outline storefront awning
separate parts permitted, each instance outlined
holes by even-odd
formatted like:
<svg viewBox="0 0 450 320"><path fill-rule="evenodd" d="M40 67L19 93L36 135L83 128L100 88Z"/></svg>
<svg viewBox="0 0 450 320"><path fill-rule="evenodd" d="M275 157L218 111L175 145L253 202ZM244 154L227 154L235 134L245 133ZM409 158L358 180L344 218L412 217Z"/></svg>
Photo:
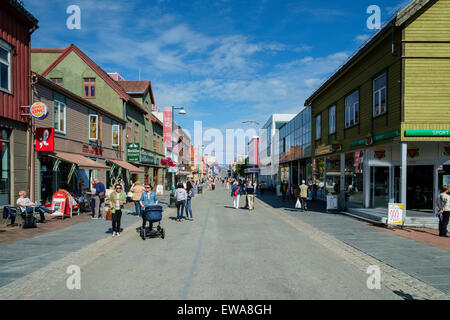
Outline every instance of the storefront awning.
<svg viewBox="0 0 450 320"><path fill-rule="evenodd" d="M110 168L99 162L94 161L81 155L59 152L55 152L52 156L66 162L72 163L78 165L79 169L84 170L107 170Z"/></svg>
<svg viewBox="0 0 450 320"><path fill-rule="evenodd" d="M119 160L107 160L122 168L127 170L132 174L144 174L145 172L145 171L127 162Z"/></svg>

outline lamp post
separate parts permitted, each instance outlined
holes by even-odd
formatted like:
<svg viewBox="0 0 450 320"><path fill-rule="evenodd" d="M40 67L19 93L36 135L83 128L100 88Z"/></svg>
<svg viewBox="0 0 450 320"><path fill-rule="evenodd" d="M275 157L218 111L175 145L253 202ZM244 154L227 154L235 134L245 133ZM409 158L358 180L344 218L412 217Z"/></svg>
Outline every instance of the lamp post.
<svg viewBox="0 0 450 320"><path fill-rule="evenodd" d="M174 155L174 111L176 110L180 110L178 113L182 115L186 115L186 111L185 111L184 107L176 107L172 106L172 143L171 156L173 161ZM172 194L176 193L175 192L175 175L173 171L172 173Z"/></svg>

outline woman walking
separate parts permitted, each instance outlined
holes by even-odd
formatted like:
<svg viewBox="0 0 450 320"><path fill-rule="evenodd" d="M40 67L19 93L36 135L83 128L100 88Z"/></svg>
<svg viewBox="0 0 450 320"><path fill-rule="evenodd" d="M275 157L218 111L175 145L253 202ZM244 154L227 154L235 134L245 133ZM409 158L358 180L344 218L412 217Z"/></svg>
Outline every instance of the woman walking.
<svg viewBox="0 0 450 320"><path fill-rule="evenodd" d="M112 214L112 227L113 233L112 237L120 236L120 228L122 213L124 209L124 205L126 204L126 195L122 188L121 184L116 184L115 188L115 192L112 192L110 196L110 206Z"/></svg>
<svg viewBox="0 0 450 320"><path fill-rule="evenodd" d="M239 204L241 189L238 182L236 181L233 186L231 191L231 195L233 198L234 203L234 207L235 209L239 209Z"/></svg>
<svg viewBox="0 0 450 320"><path fill-rule="evenodd" d="M147 220L146 221L145 209L146 207L154 205L158 205L158 198L156 194L152 189L153 189L151 185L147 184L143 187L145 187L145 191L141 196L139 203L140 205L141 211L143 210L142 218L143 220L142 227L143 231L145 229ZM151 231L153 227L153 223L149 221L149 225Z"/></svg>
<svg viewBox="0 0 450 320"><path fill-rule="evenodd" d="M449 188L447 185L445 185L441 187L441 193L439 197L438 205L439 223L439 236L442 237L448 237L447 234L447 229L449 221L450 213L450 195L448 194Z"/></svg>
<svg viewBox="0 0 450 320"><path fill-rule="evenodd" d="M186 191L187 191L186 210L186 214L187 220L192 221L193 221L193 218L191 206L191 200L194 196L194 189L190 181L187 182L187 187ZM189 216L190 213L190 218Z"/></svg>
<svg viewBox="0 0 450 320"><path fill-rule="evenodd" d="M179 183L175 192L176 205L177 209L177 216L176 221L180 223L182 218L183 220L183 215L187 198L187 194L182 183Z"/></svg>
<svg viewBox="0 0 450 320"><path fill-rule="evenodd" d="M145 190L144 186L142 186L139 180L138 180L134 182L130 190L130 191L133 194L132 199L135 205L135 211L137 216L141 216L141 207L140 202L142 195Z"/></svg>

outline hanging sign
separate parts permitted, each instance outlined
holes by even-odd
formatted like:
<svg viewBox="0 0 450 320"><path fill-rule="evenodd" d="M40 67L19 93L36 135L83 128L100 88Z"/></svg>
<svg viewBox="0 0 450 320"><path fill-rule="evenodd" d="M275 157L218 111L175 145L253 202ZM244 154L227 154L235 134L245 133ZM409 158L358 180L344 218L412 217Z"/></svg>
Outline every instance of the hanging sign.
<svg viewBox="0 0 450 320"><path fill-rule="evenodd" d="M165 148L172 148L172 108L170 107L166 107L165 109L164 107L163 120L163 143Z"/></svg>
<svg viewBox="0 0 450 320"><path fill-rule="evenodd" d="M48 116L49 110L47 106L44 103L40 102L35 102L30 108L30 113L33 118L41 120L46 118Z"/></svg>
<svg viewBox="0 0 450 320"><path fill-rule="evenodd" d="M390 225L402 225L403 223L403 212L404 208L403 204L389 203L388 216L388 220L387 224Z"/></svg>
<svg viewBox="0 0 450 320"><path fill-rule="evenodd" d="M43 152L45 151L50 152L54 151L54 128L36 128L35 149L35 150L39 152Z"/></svg>
<svg viewBox="0 0 450 320"><path fill-rule="evenodd" d="M407 149L407 152L410 158L414 158L419 155L419 148L413 145L411 146Z"/></svg>
<svg viewBox="0 0 450 320"><path fill-rule="evenodd" d="M141 150L140 143L127 143L127 161L130 162L140 162L141 160Z"/></svg>
<svg viewBox="0 0 450 320"><path fill-rule="evenodd" d="M443 155L446 156L450 156L450 144L446 146L444 146L444 148Z"/></svg>

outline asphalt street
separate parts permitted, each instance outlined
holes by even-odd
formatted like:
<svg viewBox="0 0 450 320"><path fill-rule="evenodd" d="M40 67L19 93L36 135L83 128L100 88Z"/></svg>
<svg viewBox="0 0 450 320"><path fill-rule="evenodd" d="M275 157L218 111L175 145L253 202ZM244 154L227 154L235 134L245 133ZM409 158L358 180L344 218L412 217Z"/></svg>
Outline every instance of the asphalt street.
<svg viewBox="0 0 450 320"><path fill-rule="evenodd" d="M176 209L166 209L161 224L166 230L166 239L155 238L143 241L135 230L140 225L139 218L132 224L128 223L120 238L113 238L109 235L78 251L48 265L39 270L0 289L0 298L35 299L208 299L363 299L402 299L383 284L379 290L370 290L367 286L368 275L318 241L289 223L272 208L256 203L256 210L252 212L245 209L234 210L229 191L220 186L214 191L206 191L193 199L194 221L177 222L172 218L176 216ZM72 265L81 267L81 289L68 290L67 285L67 268ZM241 208L246 201L241 198Z"/></svg>

